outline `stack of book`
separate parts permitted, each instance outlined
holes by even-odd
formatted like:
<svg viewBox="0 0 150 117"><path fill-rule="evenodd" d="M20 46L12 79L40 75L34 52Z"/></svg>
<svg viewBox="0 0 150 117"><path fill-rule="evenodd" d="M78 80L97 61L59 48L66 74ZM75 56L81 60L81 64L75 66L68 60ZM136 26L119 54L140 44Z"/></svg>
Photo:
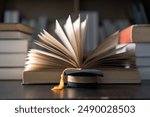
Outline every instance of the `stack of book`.
<svg viewBox="0 0 150 117"><path fill-rule="evenodd" d="M22 78L22 74L24 70L25 60L26 62L26 56L29 46L29 42L30 42L32 38L33 30L29 27L22 24L16 23L0 23L0 80L16 79L20 79Z"/></svg>
<svg viewBox="0 0 150 117"><path fill-rule="evenodd" d="M149 53L150 47L150 25L146 24L141 25L140 24L136 25L133 25L121 31L121 38L125 38L123 39L127 41L124 43L129 42L133 42L129 44L128 43L127 50L132 50L133 53L135 53L136 62L136 66L140 74L141 79L150 79L150 51Z"/></svg>

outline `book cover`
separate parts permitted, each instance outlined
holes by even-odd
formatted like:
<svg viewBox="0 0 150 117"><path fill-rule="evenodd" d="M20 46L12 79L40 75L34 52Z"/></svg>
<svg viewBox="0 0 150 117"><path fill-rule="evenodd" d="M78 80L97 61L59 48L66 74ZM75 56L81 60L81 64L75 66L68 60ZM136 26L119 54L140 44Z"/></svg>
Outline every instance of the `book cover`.
<svg viewBox="0 0 150 117"><path fill-rule="evenodd" d="M120 31L119 35L120 41L119 39L120 43L124 44L122 43L144 43L142 42L146 43L150 42L150 38L149 40L150 34L150 25L148 24L134 24L136 25L132 25Z"/></svg>
<svg viewBox="0 0 150 117"><path fill-rule="evenodd" d="M34 32L32 28L26 25L19 23L0 23L0 31L18 31L30 34L33 34Z"/></svg>
<svg viewBox="0 0 150 117"><path fill-rule="evenodd" d="M8 40L13 39L11 40L16 39L32 39L32 35L22 32L18 31L0 31L0 40L3 39Z"/></svg>

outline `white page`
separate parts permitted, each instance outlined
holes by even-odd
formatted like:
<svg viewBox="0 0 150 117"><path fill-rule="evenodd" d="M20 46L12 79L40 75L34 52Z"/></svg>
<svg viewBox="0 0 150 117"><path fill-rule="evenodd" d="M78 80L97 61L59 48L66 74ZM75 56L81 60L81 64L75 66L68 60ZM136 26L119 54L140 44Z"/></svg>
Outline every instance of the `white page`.
<svg viewBox="0 0 150 117"><path fill-rule="evenodd" d="M78 51L77 49L79 56L78 55L79 60L79 63L82 64L83 56L83 54L81 50L81 29L80 16L78 18L73 24L75 34L76 38L77 46Z"/></svg>
<svg viewBox="0 0 150 117"><path fill-rule="evenodd" d="M37 54L35 53L39 54L38 53L46 56L58 59L62 61L64 61L74 66L77 66L71 62L70 61L63 58L54 54L46 52L41 50L31 49L29 52L28 56L30 60L30 57L34 56L31 54L33 53Z"/></svg>
<svg viewBox="0 0 150 117"><path fill-rule="evenodd" d="M63 46L59 41L56 41L58 40L54 38L54 37L44 30L43 29L44 33L45 34L41 33L41 35L38 35L40 38L41 39L45 42L53 47L58 49L62 52L69 56L69 58L72 54L71 55L70 51L67 50L65 46L64 48L64 44Z"/></svg>
<svg viewBox="0 0 150 117"><path fill-rule="evenodd" d="M81 23L81 28L80 26L81 30L81 36L80 34L81 38L80 42L81 50L81 56L85 55L84 54L85 41L86 37L87 25L88 17L86 17L86 19L82 22Z"/></svg>
<svg viewBox="0 0 150 117"><path fill-rule="evenodd" d="M67 18L65 25L64 23L64 28L66 33L71 45L73 48L77 58L77 60L79 55L78 50L77 42L76 38L73 25L71 19L70 15L68 18L68 20Z"/></svg>
<svg viewBox="0 0 150 117"><path fill-rule="evenodd" d="M76 62L77 63L78 63L76 58L77 58L74 50L70 43L63 30L57 20L56 21L56 27L55 32L63 43L70 52L71 52L73 57ZM77 66L78 66L78 65L77 64Z"/></svg>

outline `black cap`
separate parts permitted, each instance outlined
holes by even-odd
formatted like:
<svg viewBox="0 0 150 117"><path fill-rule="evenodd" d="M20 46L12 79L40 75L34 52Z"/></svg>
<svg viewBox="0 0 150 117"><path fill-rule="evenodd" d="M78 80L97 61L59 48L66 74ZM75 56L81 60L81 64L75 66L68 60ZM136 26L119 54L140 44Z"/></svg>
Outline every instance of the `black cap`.
<svg viewBox="0 0 150 117"><path fill-rule="evenodd" d="M79 70L67 70L64 72L66 76L67 75L78 76L103 76L103 75L102 71L95 69L83 69Z"/></svg>
<svg viewBox="0 0 150 117"><path fill-rule="evenodd" d="M81 88L79 87L86 88L93 88L97 87L97 76L98 76L102 77L103 75L101 71L100 70L92 69L83 69L79 70L67 70L63 73L66 73L64 74L68 76L67 79L68 77L67 81L68 87Z"/></svg>

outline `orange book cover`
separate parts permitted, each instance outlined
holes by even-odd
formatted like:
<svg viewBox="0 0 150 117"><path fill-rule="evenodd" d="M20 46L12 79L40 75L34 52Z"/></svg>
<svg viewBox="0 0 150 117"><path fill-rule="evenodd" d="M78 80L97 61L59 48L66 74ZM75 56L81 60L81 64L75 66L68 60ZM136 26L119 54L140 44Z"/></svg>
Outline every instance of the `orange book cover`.
<svg viewBox="0 0 150 117"><path fill-rule="evenodd" d="M119 43L122 44L131 43L132 41L132 34L133 26L134 25L130 26L120 31L119 38Z"/></svg>

